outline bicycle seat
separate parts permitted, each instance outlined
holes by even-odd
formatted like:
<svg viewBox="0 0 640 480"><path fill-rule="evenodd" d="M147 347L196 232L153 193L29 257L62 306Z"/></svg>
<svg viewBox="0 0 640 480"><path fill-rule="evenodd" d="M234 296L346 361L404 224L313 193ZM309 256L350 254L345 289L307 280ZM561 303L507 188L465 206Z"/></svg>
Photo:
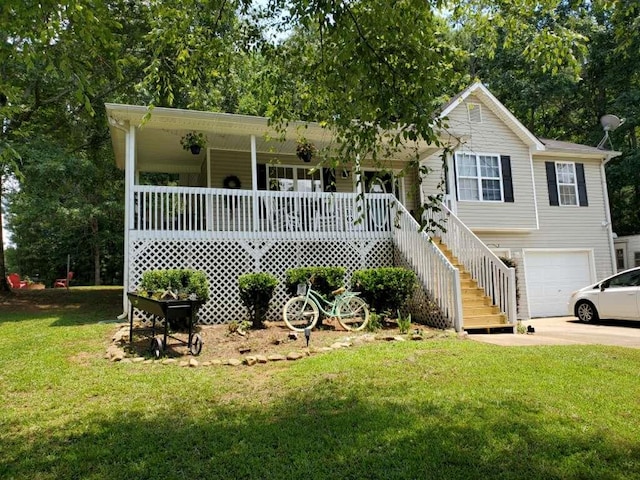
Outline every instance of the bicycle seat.
<svg viewBox="0 0 640 480"><path fill-rule="evenodd" d="M332 292L333 295L338 295L343 293L347 290L346 289L345 287L341 287L333 291Z"/></svg>

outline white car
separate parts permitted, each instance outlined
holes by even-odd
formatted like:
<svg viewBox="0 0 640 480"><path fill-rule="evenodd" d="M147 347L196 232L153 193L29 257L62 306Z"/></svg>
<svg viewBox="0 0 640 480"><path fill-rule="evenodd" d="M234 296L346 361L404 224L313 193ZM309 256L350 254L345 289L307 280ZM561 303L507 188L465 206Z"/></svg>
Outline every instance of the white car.
<svg viewBox="0 0 640 480"><path fill-rule="evenodd" d="M572 293L569 300L568 309L570 315L575 315L580 321L585 322L597 321L599 319L609 319L640 320L640 266L619 273Z"/></svg>

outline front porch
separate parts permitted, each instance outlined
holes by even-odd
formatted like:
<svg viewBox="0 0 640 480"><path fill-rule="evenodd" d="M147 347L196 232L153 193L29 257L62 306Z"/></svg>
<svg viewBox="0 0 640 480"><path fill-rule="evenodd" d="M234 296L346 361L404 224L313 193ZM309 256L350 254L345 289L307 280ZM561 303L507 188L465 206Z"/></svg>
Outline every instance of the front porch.
<svg viewBox="0 0 640 480"><path fill-rule="evenodd" d="M211 324L243 319L247 315L238 295L237 277L246 272L267 271L280 279L268 316L279 320L281 307L289 297L283 288L286 269L311 265L345 266L347 284L355 270L383 266L404 266L417 272L420 287L408 306L415 320L440 328L465 329L461 269L465 288L473 284L495 317L482 319L483 327L515 325L513 274L443 205L439 220L451 233L442 238L461 264L455 265L420 228L412 213L422 198L409 194L419 183L417 169L399 177L394 173L406 165L410 155L389 160L382 175L374 174L372 162L358 158L332 170L314 162L306 164L294 156L300 125L277 143L269 140L267 119L223 114L155 109L149 121L138 123L147 111L144 107L107 105L117 163L125 172L126 202L124 292L135 289L143 272L149 269L184 268L204 270L211 284L211 300L201 309L201 321ZM190 130L205 132L210 145L197 155L181 151L179 139ZM304 138L330 153L333 139L319 125L304 125ZM178 186L142 185L143 174L171 173ZM126 294L123 299L124 311L128 311Z"/></svg>

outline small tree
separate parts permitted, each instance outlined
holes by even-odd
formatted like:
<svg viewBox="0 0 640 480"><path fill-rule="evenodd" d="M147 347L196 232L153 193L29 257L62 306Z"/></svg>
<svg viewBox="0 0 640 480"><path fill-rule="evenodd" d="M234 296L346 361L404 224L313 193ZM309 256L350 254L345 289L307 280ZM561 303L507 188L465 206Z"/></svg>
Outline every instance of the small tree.
<svg viewBox="0 0 640 480"><path fill-rule="evenodd" d="M244 306L248 309L250 318L252 322L252 328L257 329L264 327L264 322L273 294L278 282L274 276L268 273L250 273L238 277L238 282L241 300Z"/></svg>

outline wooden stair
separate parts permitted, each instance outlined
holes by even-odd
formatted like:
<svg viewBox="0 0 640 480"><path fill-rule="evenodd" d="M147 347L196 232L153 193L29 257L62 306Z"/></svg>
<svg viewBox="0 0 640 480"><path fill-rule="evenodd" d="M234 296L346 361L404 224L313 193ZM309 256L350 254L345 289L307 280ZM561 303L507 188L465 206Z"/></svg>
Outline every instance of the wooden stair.
<svg viewBox="0 0 640 480"><path fill-rule="evenodd" d="M485 330L489 332L493 329L511 329L513 332L513 325L509 324L506 315L501 313L498 306L492 304L491 298L485 295L484 291L471 276L471 275L452 253L446 245L438 238L434 238L433 242L449 260L460 271L460 283L462 295L463 325L464 330Z"/></svg>

